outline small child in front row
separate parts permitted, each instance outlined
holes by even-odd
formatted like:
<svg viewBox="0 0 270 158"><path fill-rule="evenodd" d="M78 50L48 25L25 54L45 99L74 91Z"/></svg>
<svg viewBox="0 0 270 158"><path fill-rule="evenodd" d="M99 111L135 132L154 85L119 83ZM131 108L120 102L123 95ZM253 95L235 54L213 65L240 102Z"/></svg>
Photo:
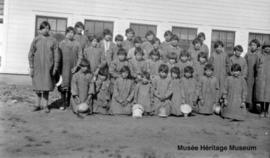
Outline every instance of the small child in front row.
<svg viewBox="0 0 270 158"><path fill-rule="evenodd" d="M110 113L114 115L115 114L129 115L131 114L131 110L132 102L134 98L134 89L135 85L133 80L131 78L131 72L129 67L127 66L123 66L120 71L121 76L118 78L116 80L114 84L114 88L112 100L110 109Z"/></svg>
<svg viewBox="0 0 270 158"><path fill-rule="evenodd" d="M91 103L90 102L92 98L91 91L92 93L92 80L93 76L90 72L90 66L89 62L85 59L82 59L79 66L79 71L74 74L72 78L71 85L71 95L72 95L71 99L71 103L72 109L75 114L79 115L80 111L78 109L78 105L82 103L86 103L89 105L89 109L88 112L91 113L92 111Z"/></svg>
<svg viewBox="0 0 270 158"><path fill-rule="evenodd" d="M214 105L217 105L219 100L219 84L217 79L214 75L213 77L214 66L211 64L206 64L204 68L204 75L200 78L199 83L200 89L200 100L199 109L199 113L204 114L212 114Z"/></svg>
<svg viewBox="0 0 270 158"><path fill-rule="evenodd" d="M170 97L172 93L171 81L169 77L168 78L169 68L166 64L161 64L158 70L159 74L160 75L153 79L153 83L154 106L154 110L155 114L161 116L161 117L165 117L169 115L170 113Z"/></svg>
<svg viewBox="0 0 270 158"><path fill-rule="evenodd" d="M108 66L103 66L98 72L98 73L97 77L95 81L93 81L92 88L91 87L92 91L89 93L92 95L93 113L106 114L108 114L108 109L109 111L110 106L112 91L113 91L112 84L110 80L108 70Z"/></svg>
<svg viewBox="0 0 270 158"><path fill-rule="evenodd" d="M151 115L153 111L151 110L153 110L152 106L154 105L152 104L153 98L153 94L152 87L150 79L150 75L149 72L145 71L144 71L140 74L141 76L141 81L137 83L137 84L134 91L134 104L139 104L143 106L144 110L144 114L147 115Z"/></svg>
<svg viewBox="0 0 270 158"><path fill-rule="evenodd" d="M181 80L182 86L182 88L184 92L184 96L185 104L186 104L190 105L193 109L193 111L196 111L198 109L197 104L199 96L199 89L197 80L193 77L194 70L193 67L189 66L188 66L184 68L184 78L183 76Z"/></svg>
<svg viewBox="0 0 270 158"><path fill-rule="evenodd" d="M227 77L225 81L223 95L224 100L225 98L225 106L222 111L221 115L225 118L228 118L233 120L231 121L238 120L243 120L245 119L246 109L245 103L247 95L247 85L245 80L241 75L241 66L238 64L233 64L231 67L231 72L232 76Z"/></svg>
<svg viewBox="0 0 270 158"><path fill-rule="evenodd" d="M184 93L182 87L182 85L180 77L180 71L179 67L172 67L170 71L171 73L172 94L171 101L171 114L175 116L179 116L183 114L182 113L180 109L180 106L185 103L184 97Z"/></svg>

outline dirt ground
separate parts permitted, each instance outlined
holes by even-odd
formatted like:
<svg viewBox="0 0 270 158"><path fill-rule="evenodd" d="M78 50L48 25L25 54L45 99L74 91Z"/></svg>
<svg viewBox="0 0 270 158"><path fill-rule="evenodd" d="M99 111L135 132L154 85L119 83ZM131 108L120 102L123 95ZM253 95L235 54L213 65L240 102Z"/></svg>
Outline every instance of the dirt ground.
<svg viewBox="0 0 270 158"><path fill-rule="evenodd" d="M228 121L216 116L203 116L197 115L187 119L176 117L163 118L153 117L145 117L141 119L136 119L126 116L114 116L94 115L81 119L76 117L69 111L62 111L54 109L48 114L41 112L30 112L34 105L34 100L35 96L30 86L24 85L9 85L5 83L0 83L0 158L36 158L40 157L45 158L136 158L192 158L197 157L204 158L269 158L270 144L270 119L261 119L255 114L249 114L245 122L237 124ZM222 146L236 145L237 146L255 146L257 150L251 151L235 151L229 150L221 152L217 150L203 151L188 151L178 150L178 145L189 146L211 145ZM50 95L50 102L60 99L56 91Z"/></svg>

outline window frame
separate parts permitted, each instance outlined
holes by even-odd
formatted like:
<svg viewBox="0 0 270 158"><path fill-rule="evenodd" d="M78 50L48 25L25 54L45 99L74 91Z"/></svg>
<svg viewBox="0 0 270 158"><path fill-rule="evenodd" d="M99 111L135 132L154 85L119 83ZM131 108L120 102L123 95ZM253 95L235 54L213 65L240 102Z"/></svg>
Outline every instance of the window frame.
<svg viewBox="0 0 270 158"><path fill-rule="evenodd" d="M198 28L194 27L190 27L176 26L172 26L172 33L177 35L179 39L179 45L180 47L185 49L189 49L189 48L192 43L192 42L196 37L198 33ZM174 30L174 29L179 30L184 29L188 30L187 35L187 37L188 39L181 39L181 32L175 31ZM189 40L189 36L190 36L189 31L190 30L192 30L196 32L195 34L195 38L191 40ZM185 46L188 48L182 47L185 45L180 43L182 43L182 40L186 40L190 41L187 43L189 44Z"/></svg>
<svg viewBox="0 0 270 158"><path fill-rule="evenodd" d="M224 50L225 52L231 54L229 53L234 53L232 52L230 52L226 49L231 48L227 46L229 42L230 44L231 42L230 40L228 43L228 33L232 33L233 34L233 38L232 47L231 46L233 52L233 49L235 45L235 39L236 31L230 30L226 30L212 29L211 34L211 52L215 51L214 50L214 44L217 40L215 40L214 42L213 37L214 32L218 32L219 34L219 38L217 39L223 42L224 46ZM220 35L222 33L226 33L226 40L225 42L221 40Z"/></svg>
<svg viewBox="0 0 270 158"><path fill-rule="evenodd" d="M62 17L52 16L40 15L36 15L35 18L35 32L34 33L36 37L38 34L38 29L39 31L38 26L38 18L46 18L47 20L51 18L51 19L55 19L56 21L59 20L65 20L66 21L65 30L67 29L68 22L68 18ZM57 27L57 22L56 23L56 29ZM55 30L53 31L57 32L57 30ZM51 29L50 31L52 31Z"/></svg>
<svg viewBox="0 0 270 158"><path fill-rule="evenodd" d="M0 1L0 6L4 7L1 9L2 14L0 14L0 24L3 24L4 22L4 13L5 1L3 0Z"/></svg>
<svg viewBox="0 0 270 158"><path fill-rule="evenodd" d="M146 26L147 28L150 27L154 27L154 31L153 31L156 36L157 32L157 25L152 24L148 24L140 23L130 22L129 27L133 29L135 32L135 36L139 36L132 26L133 25L135 25L136 27L136 25L140 27L142 26ZM144 42L145 39L146 41L145 36L145 35L147 32L148 31L151 29L146 29L146 31L144 35L142 36L140 36Z"/></svg>
<svg viewBox="0 0 270 158"><path fill-rule="evenodd" d="M111 33L112 31L112 36L113 38L114 25L114 21L106 20L100 20L90 19L86 19L84 20L84 24L85 30L83 31L86 31L86 23L89 22L102 22L104 26L104 23L112 23L112 28ZM108 29L110 28L105 28L103 25L103 31L104 29ZM88 36L89 36L89 33L85 34ZM103 32L101 36L103 39ZM94 35L97 35L97 33L94 33ZM94 29L95 31L95 28Z"/></svg>

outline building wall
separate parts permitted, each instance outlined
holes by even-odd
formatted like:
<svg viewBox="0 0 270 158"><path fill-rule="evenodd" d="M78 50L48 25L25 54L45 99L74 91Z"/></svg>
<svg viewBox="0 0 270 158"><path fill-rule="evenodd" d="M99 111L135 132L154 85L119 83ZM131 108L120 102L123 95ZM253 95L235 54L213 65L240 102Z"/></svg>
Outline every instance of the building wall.
<svg viewBox="0 0 270 158"><path fill-rule="evenodd" d="M189 27L197 28L199 32L205 32L206 36L206 43L210 48L211 40L211 33L213 29L235 31L235 44L240 44L244 47L244 51L247 51L248 41L248 32L270 33L270 1L268 0L178 0L172 0L168 1L162 0L97 0L67 0L63 1L47 0L29 0L25 1L19 0L9 0L5 2L4 29L4 39L2 57L2 65L0 68L0 72L5 73L19 73L24 74L28 73L28 61L27 57L31 41L34 37L35 29L35 19L36 15L40 15L60 17L64 17L68 19L68 25L73 25L78 21L84 21L85 19L98 20L105 20L114 21L114 35L119 34L124 34L125 29L128 28L130 23L152 24L157 25L157 36L163 40L163 34L166 30L170 30L172 26Z"/></svg>

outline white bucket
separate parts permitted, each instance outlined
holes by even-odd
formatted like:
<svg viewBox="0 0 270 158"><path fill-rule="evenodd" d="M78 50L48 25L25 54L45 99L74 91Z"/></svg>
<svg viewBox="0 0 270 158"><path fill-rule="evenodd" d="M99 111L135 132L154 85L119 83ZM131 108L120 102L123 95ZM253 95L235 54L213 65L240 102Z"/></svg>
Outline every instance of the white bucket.
<svg viewBox="0 0 270 158"><path fill-rule="evenodd" d="M213 112L218 115L221 113L221 106L218 104L214 104L213 107Z"/></svg>
<svg viewBox="0 0 270 158"><path fill-rule="evenodd" d="M77 112L82 113L86 112L89 108L88 104L86 103L82 103L78 105L77 106Z"/></svg>
<svg viewBox="0 0 270 158"><path fill-rule="evenodd" d="M159 113L158 116L163 117L168 117L167 113L166 112L166 108L162 107L159 109Z"/></svg>
<svg viewBox="0 0 270 158"><path fill-rule="evenodd" d="M135 104L134 106L133 104L132 111L132 117L137 118L141 118L143 114L144 110L143 106L139 104Z"/></svg>
<svg viewBox="0 0 270 158"><path fill-rule="evenodd" d="M186 118L190 112L191 114L192 108L190 105L186 104L182 104L181 106L180 104L180 110L184 115Z"/></svg>

